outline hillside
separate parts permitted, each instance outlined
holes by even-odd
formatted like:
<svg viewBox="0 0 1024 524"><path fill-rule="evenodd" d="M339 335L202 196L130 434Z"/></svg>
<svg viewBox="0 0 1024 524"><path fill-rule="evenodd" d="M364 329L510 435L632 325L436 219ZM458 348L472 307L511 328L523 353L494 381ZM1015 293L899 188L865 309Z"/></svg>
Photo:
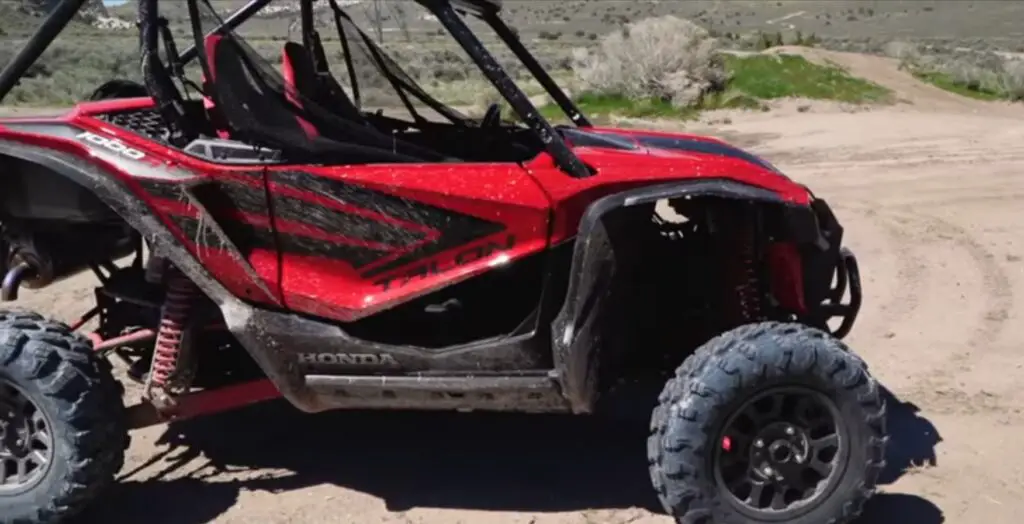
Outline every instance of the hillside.
<svg viewBox="0 0 1024 524"><path fill-rule="evenodd" d="M670 1L640 0L628 3L608 0L572 0L564 3L532 0L507 0L504 15L543 63L560 78L570 77L575 48L595 48L605 35L626 23L669 13L692 21L709 30L725 50L752 51L793 43L827 50L889 55L894 42L912 49L918 77L955 90L990 98L1002 98L1006 63L1024 51L1024 40L1017 34L1024 25L1024 2L950 2L926 0L858 1ZM137 35L131 21L136 17L134 0L117 7L105 8L100 0L90 0L81 17L55 42L10 103L55 104L70 103L110 76L137 78ZM472 65L431 15L411 0L341 0L356 22L381 42L415 77L438 89L450 90L448 83L470 77ZM298 3L293 0L278 0L239 30L271 62L278 62L282 40L297 38ZM40 15L57 0L21 0L0 2L0 64L7 61L41 20ZM161 13L170 19L181 49L190 44L183 0L161 2ZM484 27L478 35L505 64L511 63L509 51ZM327 40L336 39L324 0L319 0L320 22ZM216 0L212 4L224 15L244 4L245 0ZM901 54L895 57L908 64L912 61Z"/></svg>
<svg viewBox="0 0 1024 524"><path fill-rule="evenodd" d="M727 0L681 1L649 0L571 0L563 2L530 0L505 0L504 17L524 35L538 37L542 32L549 39L564 43L583 43L591 41L591 34L600 35L631 21L668 14L690 19L731 39L741 40L743 36L762 31L811 34L854 48L876 47L892 39L924 41L941 46L954 46L1024 52L1024 42L1019 31L1024 25L1024 4L1016 2L921 0ZM396 31L405 26L414 32L435 30L437 24L419 16L411 0L378 0L385 31ZM270 13L287 25L289 15L297 13L297 4L290 0L277 0L273 5L281 5ZM366 18L372 17L375 0L347 0L354 14ZM230 11L244 4L244 0L217 0L212 3L221 11ZM162 8L171 19L183 13L184 2L168 2ZM133 18L134 1L110 10L125 19Z"/></svg>
<svg viewBox="0 0 1024 524"><path fill-rule="evenodd" d="M87 0L78 14L78 21L86 24L97 30L122 30L131 28L132 24L126 20L111 14L101 0ZM24 20L19 14L27 15L28 17L40 19L62 0L20 0L20 4L15 4L15 0L9 3L15 12L12 19L5 18L5 25L13 27L32 26L31 20Z"/></svg>

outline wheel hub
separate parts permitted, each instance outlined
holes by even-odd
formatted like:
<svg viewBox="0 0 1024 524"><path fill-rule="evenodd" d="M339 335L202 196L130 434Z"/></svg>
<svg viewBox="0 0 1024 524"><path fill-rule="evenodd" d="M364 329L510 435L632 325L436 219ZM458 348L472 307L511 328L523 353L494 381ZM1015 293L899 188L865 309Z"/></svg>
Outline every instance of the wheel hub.
<svg viewBox="0 0 1024 524"><path fill-rule="evenodd" d="M766 517L781 518L813 503L838 480L839 463L847 454L845 430L835 403L823 394L801 387L787 387L766 391L756 395L738 409L725 425L721 439L722 446L716 455L715 475L721 489L729 494L733 504L749 516L756 518Z"/></svg>
<svg viewBox="0 0 1024 524"><path fill-rule="evenodd" d="M785 481L786 477L799 475L800 471L807 462L810 451L810 445L806 429L790 423L775 423L758 432L750 449L750 463L753 474L768 482L780 482Z"/></svg>
<svg viewBox="0 0 1024 524"><path fill-rule="evenodd" d="M52 439L49 424L39 409L22 391L0 378L0 496L24 491L35 485L43 476L51 463L53 455Z"/></svg>

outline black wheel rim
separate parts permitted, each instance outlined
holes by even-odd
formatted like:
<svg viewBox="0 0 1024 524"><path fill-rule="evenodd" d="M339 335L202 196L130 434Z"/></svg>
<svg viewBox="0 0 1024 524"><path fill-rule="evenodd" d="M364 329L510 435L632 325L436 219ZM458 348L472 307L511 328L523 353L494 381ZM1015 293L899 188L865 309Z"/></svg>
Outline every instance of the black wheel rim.
<svg viewBox="0 0 1024 524"><path fill-rule="evenodd" d="M828 496L841 478L848 453L848 433L835 402L820 392L804 387L787 387L768 390L753 397L736 410L725 424L715 456L714 473L719 488L741 512L755 518L786 519Z"/></svg>
<svg viewBox="0 0 1024 524"><path fill-rule="evenodd" d="M53 457L53 438L52 427L48 419L35 403L31 401L25 392L8 381L0 377L0 496L17 494L30 489L40 482L50 467Z"/></svg>

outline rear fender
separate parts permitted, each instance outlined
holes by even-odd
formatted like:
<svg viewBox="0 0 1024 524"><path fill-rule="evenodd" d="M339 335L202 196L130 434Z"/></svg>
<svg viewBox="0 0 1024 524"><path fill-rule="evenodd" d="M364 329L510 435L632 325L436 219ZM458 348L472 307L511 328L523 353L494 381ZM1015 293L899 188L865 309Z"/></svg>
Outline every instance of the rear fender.
<svg viewBox="0 0 1024 524"><path fill-rule="evenodd" d="M94 155L85 147L66 140L38 135L26 135L23 143L20 135L13 138L0 136L0 154L41 166L83 187L94 195L149 241L155 253L170 260L179 270L196 284L221 310L228 328L243 345L268 377L292 404L305 411L316 411L322 409L312 392L305 386L302 375L294 371L291 364L275 345L276 338L271 336L261 337L261 328L255 320L259 310L237 298L218 282L152 211L123 181L117 167Z"/></svg>
<svg viewBox="0 0 1024 524"><path fill-rule="evenodd" d="M614 318L607 318L611 299L608 292L610 280L616 269L616 258L610 243L609 226L615 227L614 220L605 220L612 211L647 204L664 199L710 197L783 206L789 211L785 215L792 240L802 244L818 244L822 241L814 214L808 207L789 203L770 190L728 180L701 179L634 189L606 196L592 203L582 217L575 242L565 301L552 326L553 361L564 392L574 412L584 413L593 411L598 390L598 373L604 347L615 343L601 327L614 323Z"/></svg>

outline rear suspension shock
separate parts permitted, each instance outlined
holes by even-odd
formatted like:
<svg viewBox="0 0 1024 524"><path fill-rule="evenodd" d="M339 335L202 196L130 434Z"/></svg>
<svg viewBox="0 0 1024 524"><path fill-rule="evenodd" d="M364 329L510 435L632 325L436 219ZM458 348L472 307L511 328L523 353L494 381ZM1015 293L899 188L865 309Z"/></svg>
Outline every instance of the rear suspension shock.
<svg viewBox="0 0 1024 524"><path fill-rule="evenodd" d="M166 277L166 292L149 373L145 383L144 395L159 411L168 411L174 408L174 395L172 391L182 354L188 351L187 343L191 316L199 291L194 283L172 266L168 266Z"/></svg>

